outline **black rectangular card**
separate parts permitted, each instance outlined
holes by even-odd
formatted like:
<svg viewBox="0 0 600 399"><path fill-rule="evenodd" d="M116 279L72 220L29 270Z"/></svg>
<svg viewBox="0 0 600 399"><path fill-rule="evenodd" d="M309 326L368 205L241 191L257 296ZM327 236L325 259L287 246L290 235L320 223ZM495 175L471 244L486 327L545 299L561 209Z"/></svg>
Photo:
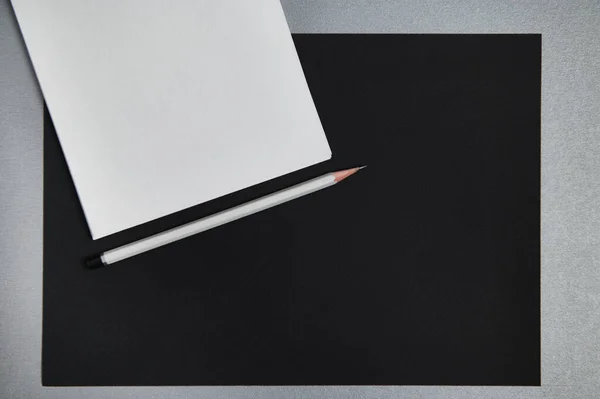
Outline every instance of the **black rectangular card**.
<svg viewBox="0 0 600 399"><path fill-rule="evenodd" d="M52 122L46 111L44 155L44 207L43 384L53 386L168 385L540 385L540 139L541 35L294 35L294 39L313 96L333 152L333 160L97 241L91 240ZM82 268L83 258L266 194L323 173L368 163L369 167L337 186L93 272Z"/></svg>

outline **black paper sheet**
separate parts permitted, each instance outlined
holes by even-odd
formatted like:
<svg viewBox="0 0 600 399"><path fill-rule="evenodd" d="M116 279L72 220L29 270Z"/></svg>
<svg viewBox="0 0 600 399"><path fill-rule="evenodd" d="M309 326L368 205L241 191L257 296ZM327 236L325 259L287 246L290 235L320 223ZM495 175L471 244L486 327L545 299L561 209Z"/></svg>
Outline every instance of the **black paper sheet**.
<svg viewBox="0 0 600 399"><path fill-rule="evenodd" d="M334 155L330 161L97 241L91 239L51 121L46 112L44 166L43 384L51 386L175 385L540 385L540 139L541 35L294 35L298 53ZM334 187L99 270L86 270L82 265L83 258L255 198L324 173L363 164L369 167Z"/></svg>

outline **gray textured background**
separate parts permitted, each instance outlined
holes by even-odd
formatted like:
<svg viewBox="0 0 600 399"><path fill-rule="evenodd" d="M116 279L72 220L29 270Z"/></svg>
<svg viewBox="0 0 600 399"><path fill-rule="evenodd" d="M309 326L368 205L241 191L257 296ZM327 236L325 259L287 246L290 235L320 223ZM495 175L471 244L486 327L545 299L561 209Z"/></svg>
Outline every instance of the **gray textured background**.
<svg viewBox="0 0 600 399"><path fill-rule="evenodd" d="M542 142L542 388L458 387L254 387L78 388L42 388L41 383L42 252L42 97L19 32L9 0L0 0L0 397L57 398L149 398L336 397L529 398L600 398L600 38L600 1L508 1L460 0L449 1L351 0L282 0L292 32L302 33L543 33Z"/></svg>

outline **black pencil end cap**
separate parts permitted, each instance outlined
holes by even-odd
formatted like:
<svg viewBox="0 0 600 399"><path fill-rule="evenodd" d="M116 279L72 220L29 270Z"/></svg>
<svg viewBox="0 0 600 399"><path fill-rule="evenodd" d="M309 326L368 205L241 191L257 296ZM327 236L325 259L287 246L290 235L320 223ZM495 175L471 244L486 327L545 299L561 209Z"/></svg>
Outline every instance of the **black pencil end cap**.
<svg viewBox="0 0 600 399"><path fill-rule="evenodd" d="M89 269L96 269L104 267L105 265L100 256L95 256L89 258L85 260L85 267Z"/></svg>

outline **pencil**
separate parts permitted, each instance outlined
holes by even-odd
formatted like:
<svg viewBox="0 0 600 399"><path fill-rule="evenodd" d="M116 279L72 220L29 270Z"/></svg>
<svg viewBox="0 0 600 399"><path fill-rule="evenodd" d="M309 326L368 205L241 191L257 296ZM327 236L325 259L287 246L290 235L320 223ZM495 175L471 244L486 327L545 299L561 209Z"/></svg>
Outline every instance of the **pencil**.
<svg viewBox="0 0 600 399"><path fill-rule="evenodd" d="M109 265L154 249L245 217L295 199L336 184L352 175L365 166L330 173L243 204L206 217L119 247L105 252L100 255L88 259L85 263L88 268L95 269Z"/></svg>

